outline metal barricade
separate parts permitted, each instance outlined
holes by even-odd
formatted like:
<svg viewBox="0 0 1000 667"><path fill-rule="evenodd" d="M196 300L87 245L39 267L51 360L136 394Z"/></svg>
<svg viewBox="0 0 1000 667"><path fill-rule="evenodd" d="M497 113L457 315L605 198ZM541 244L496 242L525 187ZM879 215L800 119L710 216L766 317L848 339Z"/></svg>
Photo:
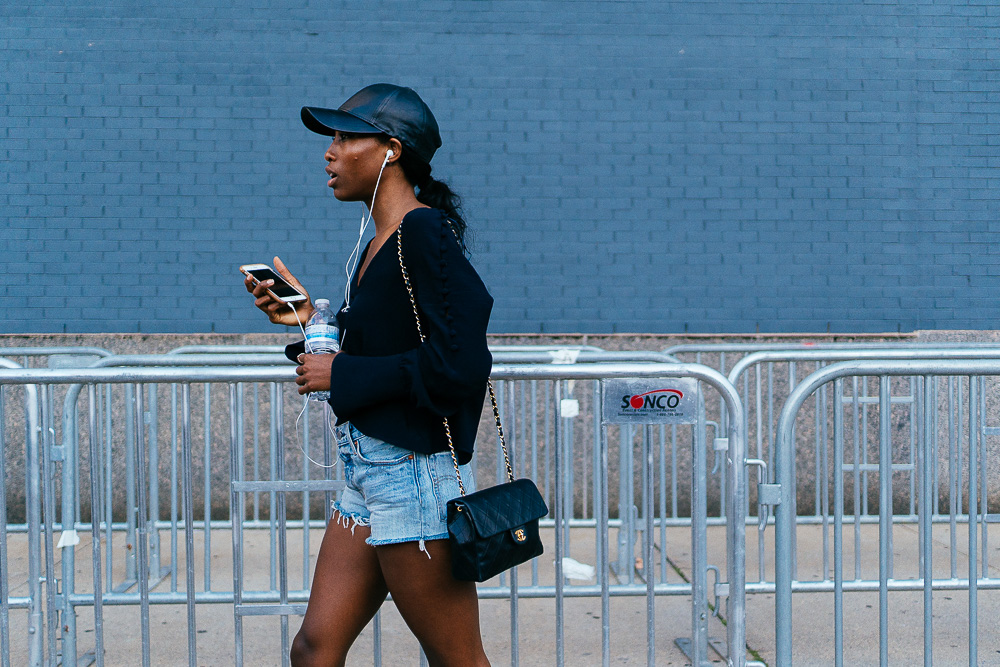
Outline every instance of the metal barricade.
<svg viewBox="0 0 1000 667"><path fill-rule="evenodd" d="M771 350L751 353L735 363L727 377L742 393L747 422L748 454L761 465L760 483L774 484L775 449L773 445L776 430L777 406L797 387L797 364L807 364L819 370L829 363L840 361L877 360L1000 359L1000 348L991 345L974 347L910 345L900 348L836 348L821 350ZM792 501L797 525L821 523L825 531L831 524L828 465L830 450L827 425L822 418L827 412L830 401L826 387L819 387L812 416L812 452L808 463L816 473L810 489L801 480ZM911 413L905 426L912 441L916 436L914 411L917 404L914 382L906 387L898 387L891 398L894 405L909 406ZM867 386L853 387L855 394L847 404L837 403L842 411L856 403L863 415L877 398L867 394ZM757 523L759 533L763 533L769 514L768 505L757 502L756 493L750 488L751 503L758 506L757 517L748 517L748 524ZM766 581L766 553L763 539L758 539L758 580ZM894 513L893 521L917 521L913 510L908 514ZM829 543L823 540L823 564L827 568L830 562ZM862 489L860 502L868 497L863 484L869 472L863 471L858 474ZM867 434L859 433L860 452L866 452ZM785 379L777 379L776 364L785 364ZM870 520L866 503L862 503L860 521ZM804 454L806 443L798 439L799 450ZM807 511L799 511L804 504Z"/></svg>
<svg viewBox="0 0 1000 667"><path fill-rule="evenodd" d="M891 628L904 633L911 624L890 623L890 591L902 613L908 610L901 597L906 591L921 592L920 607L923 663L933 664L935 633L954 630L954 609L947 623L935 625L935 601L942 606L950 597L935 596L935 592L968 591L967 654L962 656L962 638L937 649L948 664L980 664L979 591L1000 589L1000 579L989 572L989 525L997 515L989 510L996 505L995 475L988 475L987 438L1000 434L1000 427L987 424L989 393L986 380L1000 375L1000 359L928 360L843 361L816 371L795 387L781 411L776 431L775 494L775 640L777 665L791 665L804 659L838 664L872 662L875 656L864 653L870 642L845 642L845 608L845 594L878 593L879 664L889 664ZM808 398L832 382L833 406L821 419L832 421L830 471L823 470L831 485L833 574L825 560L819 576L805 577L796 569L795 516L796 462L794 433L797 417ZM810 629L809 647L793 652L793 594L809 592L833 592L833 640L825 634L826 624ZM863 473L873 473L877 497L878 555L877 578L865 574L875 569L865 561L863 527ZM904 520L917 520L916 557L908 561L900 556L907 549L894 534L895 506L901 506ZM934 562L935 526L948 535L947 564ZM862 445L863 433L877 431L876 461L869 463ZM908 391L912 382L914 403L894 412L893 389ZM894 657L916 663L904 651L916 651L921 639L908 635L908 645L891 649ZM867 385L869 378L877 378L878 390L872 401L861 402L857 384ZM959 534L967 532L966 576L959 575ZM853 556L854 577L845 576L845 556ZM911 442L899 425L910 420L915 434ZM814 601L809 606L815 619L823 617ZM996 649L995 633L989 633L991 656ZM845 378L852 378L853 391L845 392ZM845 553L848 541L853 542L854 554ZM845 536L844 525L852 525L853 535ZM963 447L963 420L969 424ZM832 656L823 654L823 647L832 645ZM867 411L869 404L878 411L874 416Z"/></svg>
<svg viewBox="0 0 1000 667"><path fill-rule="evenodd" d="M46 565L44 642L30 652L30 664L52 663L77 654L72 626L78 607L93 606L95 650L90 658L103 665L107 609L124 605L138 605L141 662L151 663L150 608L162 605L184 605L187 611L188 662L197 663L197 606L204 604L233 604L252 614L251 605L267 605L285 619L282 644L287 648L287 614L299 612L308 595L309 547L303 548L301 589L289 582L290 562L287 551L285 493L323 494L323 516L314 520L307 502L298 503L303 515L295 530L321 526L329 512L329 496L338 481L326 470L322 480L309 481L309 467L303 459L303 479L284 479L284 411L289 405L281 390L295 376L289 367L225 367L209 368L113 368L7 371L0 375L0 409L15 384L43 387L50 395L58 385L79 384L85 388L85 429L75 423L76 399L64 401L62 445L56 445L57 415L42 401L26 411L29 435L41 435L44 442L37 445L45 474L36 471L45 515L24 532L46 538L30 549L29 562ZM593 463L590 511L577 516L571 477L562 476L570 452L562 435L573 419L560 412L570 384L591 379L598 398L601 377L695 377L723 394L730 424L726 462L728 506L747 507L741 483L743 462L742 412L734 390L719 373L693 364L588 364L495 366L494 378L503 386L515 465L522 472L537 470L539 449L526 447L525 421L517 418L516 400L541 384L554 410L543 434L553 445L542 449L554 457L548 498L554 515L546 524L554 544L555 568L539 577L537 562L530 566L530 583L519 582L516 571L481 589L482 597L510 599L512 659L517 662L518 599L554 598L557 618L556 662L563 663L562 606L567 598L600 597L602 602L602 656L606 665L610 659L610 598L620 596L693 595L692 617L695 621L710 615L705 560L693 564L694 583L655 578L654 528L670 522L653 511L652 429L642 429L642 521L642 586L629 577L622 585L612 581L610 543L608 436L605 428L594 443ZM243 590L240 558L234 557L234 590L220 590L211 584L207 546L202 582L195 576L195 538L207 545L212 530L232 530L232 552L241 553L241 530L270 528L271 578L263 589ZM733 664L744 664L742 517L737 527L727 528L726 582L716 582L716 597L728 597L727 638ZM162 465L149 465L156 447L154 433L164 429L154 418L155 385L167 383L179 394L171 409L171 495L181 492L167 520L154 508L154 480L166 474ZM230 520L212 518L207 502L214 487L209 476L210 422L218 422L228 399ZM598 585L571 585L562 574L563 558L569 555L568 527L592 526L597 558ZM72 558L74 534L77 530L91 533L92 581L75 581L66 568ZM195 522L194 448L199 439L205 450L205 517ZM262 427L271 431L269 475L243 458L259 451L250 441ZM173 547L165 568L159 567L153 552L159 530L171 530ZM244 407L247 401L270 404L270 424L249 423ZM254 494L272 497L266 521L245 517ZM204 435L198 435L192 391L205 384ZM73 479L57 485L51 473L61 460L63 475L89 470L89 485ZM114 530L126 533L125 564L112 557ZM114 474L124 457L124 467L134 468L134 483L119 484ZM7 609L42 603L37 594L28 600L4 597ZM270 386L269 397L251 398L246 384ZM215 393L209 401L208 385L228 386L227 400ZM324 461L331 459L328 429L322 427ZM75 497L89 486L89 505L81 511ZM111 509L111 498L125 497L126 513ZM646 624L651 656L655 628L652 615ZM112 385L132 386L126 401L120 388L112 400ZM57 583L55 549L61 552L62 579ZM691 650L702 652L706 636L694 638ZM127 437L116 425L123 420L133 425ZM59 548L54 545L57 526L63 533ZM184 556L176 552L182 530ZM306 434L303 447L308 455L311 438ZM80 469L80 449L89 453ZM3 529L5 548L8 535L5 512ZM479 467L496 463L486 455ZM178 587L179 569L186 575ZM39 572L28 577L43 581Z"/></svg>

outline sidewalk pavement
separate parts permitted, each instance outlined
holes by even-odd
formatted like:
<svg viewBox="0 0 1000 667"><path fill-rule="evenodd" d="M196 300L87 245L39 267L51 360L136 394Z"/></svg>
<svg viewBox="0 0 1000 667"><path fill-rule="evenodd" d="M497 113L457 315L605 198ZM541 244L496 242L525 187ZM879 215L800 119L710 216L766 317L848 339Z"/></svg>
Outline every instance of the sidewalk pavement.
<svg viewBox="0 0 1000 667"><path fill-rule="evenodd" d="M833 593L807 593L793 596L795 666L833 664ZM968 663L968 592L940 591L934 594L934 664L963 665ZM556 664L555 600L521 598L518 602L519 661L524 666ZM889 599L889 664L917 664L923 661L923 605L921 592L892 592ZM879 644L878 593L845 593L845 665L878 665ZM564 608L566 665L599 665L601 661L601 606L599 598L566 598ZM611 599L611 664L646 664L646 598L620 597ZM231 604L199 605L196 610L198 664L203 665L231 665L234 658L234 622ZM151 606L150 619L152 665L187 665L187 611L184 605ZM655 600L655 664L685 666L689 662L674 644L674 638L690 636L691 610L687 596L661 596ZM106 665L136 665L142 652L138 607L104 607ZM281 665L281 635L278 617L246 617L243 622L245 665ZM511 629L509 600L481 600L481 622L487 654L495 666L510 664ZM385 603L382 612L382 666L419 665L418 647L392 603ZM747 596L747 645L769 664L774 664L774 594L756 594ZM1000 607L1000 591L979 591L979 654L981 664L1000 664L1000 634L993 629ZM246 590L268 589L270 568L269 531L246 531ZM822 579L822 526L799 527L798 575L804 579ZM897 578L915 577L918 559L916 525L894 526L894 550ZM232 585L230 532L213 530L211 545L212 589L230 590ZM24 535L10 536L11 596L24 596L27 565ZM690 578L690 532L685 528L668 529L667 554L684 576ZM866 578L878 580L878 525L862 526L862 574ZM27 664L26 611L11 610L11 662L16 665ZM289 586L302 587L303 559L298 531L289 531ZM950 560L947 526L934 526L936 577L948 576ZM371 625L360 636L347 663L352 667L375 665ZM593 564L593 530L574 529L569 553L578 560ZM82 534L76 553L78 591L83 591L91 576L89 534ZM81 654L93 649L93 614L90 607L78 608L78 645ZM709 528L710 561L725 572L723 527ZM748 581L758 580L757 530L747 530ZM552 531L546 531L547 551L539 560L540 581L552 584ZM845 527L845 576L854 577L853 527ZM203 544L198 530L195 543L197 589L204 589ZM958 535L959 577L966 571L965 535ZM322 531L311 531L309 570L314 564ZM725 640L725 626L715 617L710 618L710 635ZM183 542L179 549L179 583L182 591L185 571ZM773 578L773 554L767 553L764 569L767 578ZM288 623L290 640L298 629L301 617L291 616ZM164 554L169 553L169 531L162 533ZM765 534L765 545L773 545L773 525ZM521 567L521 582L530 580L530 568ZM997 547L991 547L991 563L1000 563ZM153 590L169 590L169 577ZM667 575L672 582L681 579L673 570ZM724 664L719 656L711 654L715 664ZM120 535L113 548L122 549ZM116 553L115 566L124 560ZM1000 576L993 566L989 576Z"/></svg>

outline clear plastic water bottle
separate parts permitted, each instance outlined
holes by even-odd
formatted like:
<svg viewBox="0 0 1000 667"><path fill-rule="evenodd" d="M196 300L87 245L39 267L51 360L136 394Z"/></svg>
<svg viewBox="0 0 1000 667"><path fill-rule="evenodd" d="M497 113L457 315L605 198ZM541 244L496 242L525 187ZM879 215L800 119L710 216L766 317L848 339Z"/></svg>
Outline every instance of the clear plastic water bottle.
<svg viewBox="0 0 1000 667"><path fill-rule="evenodd" d="M305 349L308 354L332 354L338 352L340 348L339 339L339 329L336 325L336 320L328 299L316 299L315 304L315 309L305 326ZM330 394L328 390L309 393L310 400L319 401L328 401Z"/></svg>

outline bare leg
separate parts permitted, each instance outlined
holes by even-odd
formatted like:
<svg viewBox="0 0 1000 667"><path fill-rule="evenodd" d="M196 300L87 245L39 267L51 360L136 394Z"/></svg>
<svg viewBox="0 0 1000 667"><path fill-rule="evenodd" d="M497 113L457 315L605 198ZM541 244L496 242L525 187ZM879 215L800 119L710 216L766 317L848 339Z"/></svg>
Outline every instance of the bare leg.
<svg viewBox="0 0 1000 667"><path fill-rule="evenodd" d="M480 632L478 599L475 583L458 581L451 575L450 546L446 539L425 542L431 559L412 542L375 547L385 581L403 618L422 646L432 667L490 667L484 651Z"/></svg>
<svg viewBox="0 0 1000 667"><path fill-rule="evenodd" d="M291 663L297 667L344 665L349 648L380 607L388 592L374 548L364 542L370 534L370 528L356 525L353 531L336 521L340 514L336 514L327 527L318 557L306 613L301 627L294 640L291 651Z"/></svg>

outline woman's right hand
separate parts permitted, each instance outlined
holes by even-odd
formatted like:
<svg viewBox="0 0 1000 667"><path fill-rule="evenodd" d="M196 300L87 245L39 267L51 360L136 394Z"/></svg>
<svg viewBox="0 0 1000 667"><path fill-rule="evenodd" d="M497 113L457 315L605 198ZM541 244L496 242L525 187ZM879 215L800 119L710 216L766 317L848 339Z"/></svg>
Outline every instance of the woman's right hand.
<svg viewBox="0 0 1000 667"><path fill-rule="evenodd" d="M279 258L274 257L274 268L287 282L307 297L305 301L297 302L295 313L289 305L272 297L266 290L274 283L270 280L257 283L251 276L247 276L244 281L247 291L256 297L254 305L266 314L272 323L288 326L304 326L313 312L314 308L306 290L301 284L288 270Z"/></svg>

